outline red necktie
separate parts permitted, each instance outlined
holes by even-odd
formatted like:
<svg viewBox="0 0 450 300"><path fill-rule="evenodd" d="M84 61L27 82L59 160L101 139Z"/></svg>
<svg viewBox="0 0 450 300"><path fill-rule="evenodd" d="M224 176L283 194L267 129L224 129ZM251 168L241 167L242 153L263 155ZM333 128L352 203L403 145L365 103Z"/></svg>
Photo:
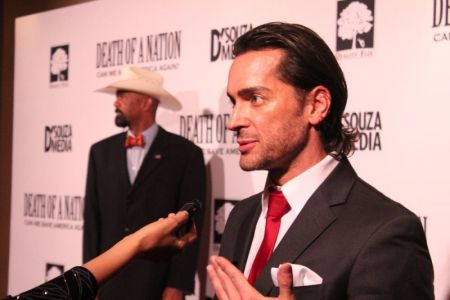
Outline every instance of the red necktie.
<svg viewBox="0 0 450 300"><path fill-rule="evenodd" d="M282 216L290 210L290 207L282 192L271 187L269 187L270 195L269 193L268 209L265 228L264 238L255 258L248 279L249 284L253 284L261 272L264 268L272 253L276 242Z"/></svg>
<svg viewBox="0 0 450 300"><path fill-rule="evenodd" d="M144 147L145 143L144 139L142 135L139 135L135 137L128 135L125 142L125 148L129 148L137 146L140 147Z"/></svg>

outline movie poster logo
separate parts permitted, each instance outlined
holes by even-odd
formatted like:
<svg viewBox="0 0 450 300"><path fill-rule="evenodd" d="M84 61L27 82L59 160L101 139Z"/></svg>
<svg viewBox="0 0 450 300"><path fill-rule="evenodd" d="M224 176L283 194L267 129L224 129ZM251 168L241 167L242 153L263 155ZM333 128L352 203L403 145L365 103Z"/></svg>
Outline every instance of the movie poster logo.
<svg viewBox="0 0 450 300"><path fill-rule="evenodd" d="M349 112L344 114L343 121L344 126L354 128L358 130L358 140L356 144L356 150L361 151L382 151L382 140L381 136L382 130L382 126L381 115L379 111L366 111L364 112Z"/></svg>
<svg viewBox="0 0 450 300"><path fill-rule="evenodd" d="M338 9L337 10L336 55L338 59L349 58L357 58L373 56L374 38L374 0L346 0L337 2Z"/></svg>
<svg viewBox="0 0 450 300"><path fill-rule="evenodd" d="M68 124L64 125L45 126L45 131L44 152L72 152L72 126Z"/></svg>
<svg viewBox="0 0 450 300"><path fill-rule="evenodd" d="M436 30L433 35L433 40L436 42L450 41L450 26L449 12L450 12L450 0L433 0L433 21L432 28Z"/></svg>
<svg viewBox="0 0 450 300"><path fill-rule="evenodd" d="M121 68L127 65L139 65L147 68L153 71L160 71L173 70L179 67L179 60L181 56L181 47L182 31L174 31L151 34L144 36L137 36L119 39L98 42L96 46L96 61L97 77L119 76Z"/></svg>
<svg viewBox="0 0 450 300"><path fill-rule="evenodd" d="M69 77L69 44L52 47L50 50L50 87L53 88L66 87L69 85L67 84Z"/></svg>
<svg viewBox="0 0 450 300"><path fill-rule="evenodd" d="M57 264L51 263L46 263L45 280L47 282L63 274L65 269L64 265Z"/></svg>
<svg viewBox="0 0 450 300"><path fill-rule="evenodd" d="M224 113L215 115L211 114L191 115L181 115L179 118L179 135L197 144L202 147L205 154L222 156L220 155L240 154L237 145L237 138L236 133L226 129L226 124L230 118L230 113Z"/></svg>
<svg viewBox="0 0 450 300"><path fill-rule="evenodd" d="M82 230L84 205L84 197L75 195L62 195L38 193L25 193L23 200L23 215L25 225L44 228L64 229L77 230Z"/></svg>
<svg viewBox="0 0 450 300"><path fill-rule="evenodd" d="M214 244L217 249L220 245L223 233L224 233L225 225L228 219L230 213L233 208L238 201L237 200L221 199L215 199L214 204Z"/></svg>
<svg viewBox="0 0 450 300"><path fill-rule="evenodd" d="M220 29L211 29L211 42L210 57L210 61L213 62L220 60L222 61L226 60L230 60L234 58L233 53L233 46L238 37L242 35L248 31L252 29L252 24L245 24L241 25L227 27L224 27Z"/></svg>

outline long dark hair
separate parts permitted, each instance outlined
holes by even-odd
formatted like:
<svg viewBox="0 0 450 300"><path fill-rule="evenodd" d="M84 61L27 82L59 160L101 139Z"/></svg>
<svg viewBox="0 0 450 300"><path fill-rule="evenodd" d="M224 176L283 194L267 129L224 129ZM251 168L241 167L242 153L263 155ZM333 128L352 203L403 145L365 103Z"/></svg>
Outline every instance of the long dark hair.
<svg viewBox="0 0 450 300"><path fill-rule="evenodd" d="M274 22L258 26L238 38L234 45L233 54L237 56L246 52L267 49L282 49L287 52L283 60L278 67L282 80L291 85L298 91L309 91L318 85L322 85L329 89L332 97L330 111L324 120L318 127L325 150L337 158L350 155L354 150L357 133L354 129L345 127L342 123L342 118L348 96L346 82L342 71L333 53L319 35L303 25Z"/></svg>

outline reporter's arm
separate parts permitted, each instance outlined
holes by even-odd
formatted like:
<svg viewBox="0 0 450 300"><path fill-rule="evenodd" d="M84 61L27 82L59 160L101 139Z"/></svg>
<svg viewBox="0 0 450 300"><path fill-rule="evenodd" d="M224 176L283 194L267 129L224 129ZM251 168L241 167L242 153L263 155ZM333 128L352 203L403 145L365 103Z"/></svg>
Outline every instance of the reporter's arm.
<svg viewBox="0 0 450 300"><path fill-rule="evenodd" d="M118 271L136 256L143 253L151 259L160 258L162 253L166 256L174 253L180 250L187 244L193 241L197 237L194 225L188 233L180 237L175 236L175 231L188 220L188 212L182 211L175 214L171 214L167 217L147 225L134 233L124 238L107 251L81 266L74 267L63 274L41 285L19 295L13 298L10 295L7 299L21 298L26 299L35 299L45 297L45 299L79 299L85 300L94 299L97 293L97 288Z"/></svg>
<svg viewBox="0 0 450 300"><path fill-rule="evenodd" d="M144 252L151 260L153 248L158 248L162 253L162 250L180 250L188 243L192 241L196 238L195 228L183 236L178 238L172 233L188 220L188 212L181 211L176 214L171 214L167 217L147 225L139 230L127 236L117 243L111 248L97 257L82 265L93 274L100 286L102 284L129 262L137 255Z"/></svg>

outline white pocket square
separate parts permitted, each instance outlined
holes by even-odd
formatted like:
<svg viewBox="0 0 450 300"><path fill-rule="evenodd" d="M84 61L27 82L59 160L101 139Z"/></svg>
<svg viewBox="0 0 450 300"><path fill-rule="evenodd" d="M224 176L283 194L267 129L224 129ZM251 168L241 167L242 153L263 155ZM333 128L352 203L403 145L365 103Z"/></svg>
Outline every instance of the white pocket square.
<svg viewBox="0 0 450 300"><path fill-rule="evenodd" d="M296 287L314 285L322 284L323 279L316 273L307 267L302 265L296 264L290 264L292 269L293 277L293 286ZM271 270L271 275L274 285L278 287L278 281L277 277L278 269L273 267Z"/></svg>

